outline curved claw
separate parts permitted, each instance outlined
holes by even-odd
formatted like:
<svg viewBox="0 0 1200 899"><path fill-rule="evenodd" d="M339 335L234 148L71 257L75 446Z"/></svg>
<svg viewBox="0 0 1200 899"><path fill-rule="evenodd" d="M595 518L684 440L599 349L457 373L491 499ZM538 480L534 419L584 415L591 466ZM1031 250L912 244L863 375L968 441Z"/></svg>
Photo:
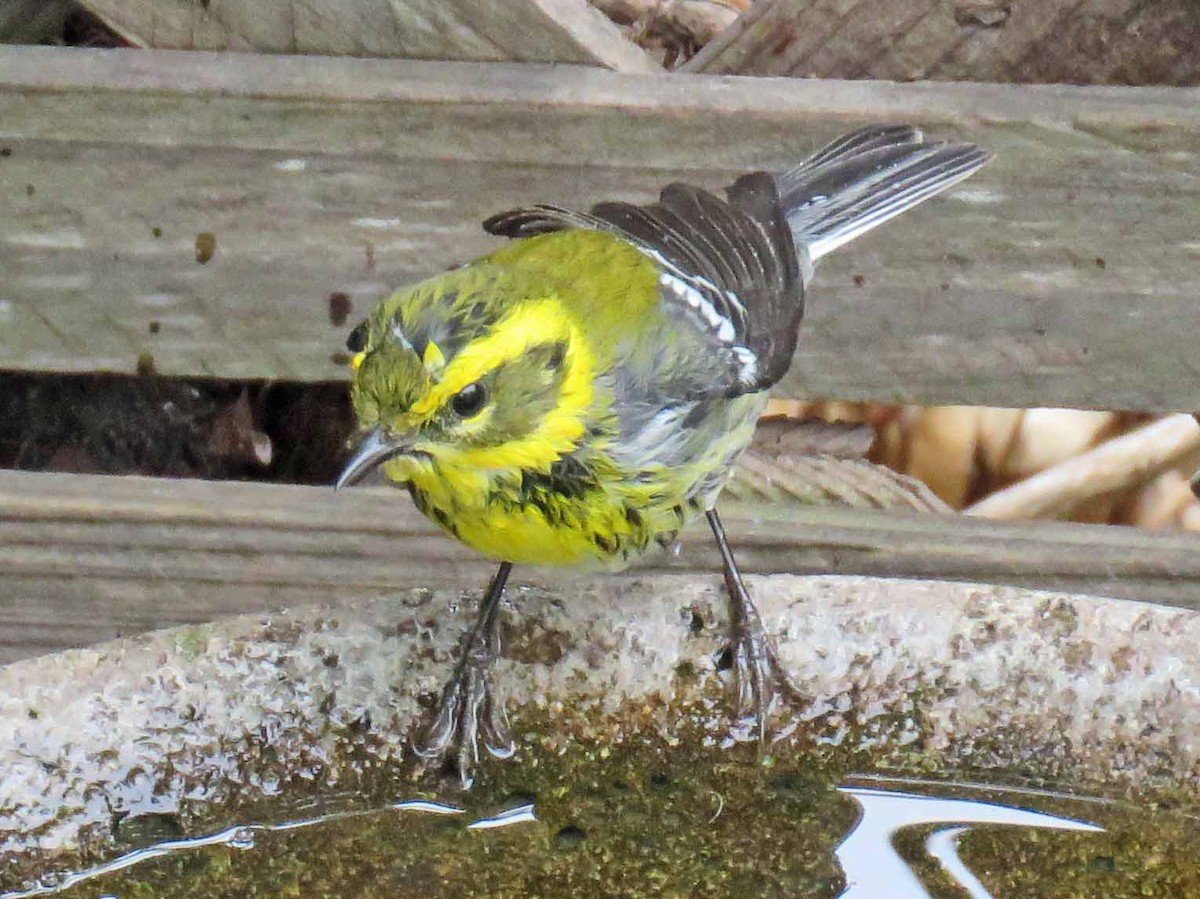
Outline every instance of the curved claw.
<svg viewBox="0 0 1200 899"><path fill-rule="evenodd" d="M423 758L437 760L452 751L464 790L473 784L473 773L480 760L480 743L493 757L508 758L515 754L515 743L510 735L507 717L502 704L497 701L490 669L490 660L468 654L445 689L435 717L422 739L413 745L414 752Z"/></svg>
<svg viewBox="0 0 1200 899"><path fill-rule="evenodd" d="M502 703L496 701L490 690L484 705L484 713L482 717L482 736L484 746L490 755L499 759L510 759L516 753L516 745L511 733L507 715Z"/></svg>
<svg viewBox="0 0 1200 899"><path fill-rule="evenodd" d="M461 700L460 696L462 685L459 678L455 676L444 688L434 719L418 741L414 742L413 747L415 754L430 760L441 758L454 741L458 730Z"/></svg>
<svg viewBox="0 0 1200 899"><path fill-rule="evenodd" d="M422 738L412 746L417 755L429 759L438 759L453 749L464 789L473 782L472 773L478 763L480 739L491 755L506 759L515 753L515 745L509 733L508 723L502 704L496 700L492 670L493 662L499 654L498 611L500 602L512 565L504 561L490 584L481 604L479 615L466 640L452 677L445 687L432 722Z"/></svg>
<svg viewBox="0 0 1200 899"><path fill-rule="evenodd" d="M736 637L733 649L734 663L733 671L736 692L737 714L740 718L753 717L760 746L765 746L770 718L782 696L790 700L798 696L798 692L775 657L766 633L757 631L752 624Z"/></svg>

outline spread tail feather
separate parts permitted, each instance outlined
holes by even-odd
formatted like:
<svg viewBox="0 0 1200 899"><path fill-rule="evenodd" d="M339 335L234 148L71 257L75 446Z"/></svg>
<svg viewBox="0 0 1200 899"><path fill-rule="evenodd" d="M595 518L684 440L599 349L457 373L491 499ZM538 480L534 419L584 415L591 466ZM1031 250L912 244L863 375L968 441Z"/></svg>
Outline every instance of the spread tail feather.
<svg viewBox="0 0 1200 899"><path fill-rule="evenodd" d="M796 167L776 178L782 207L801 256L806 282L815 262L833 250L970 176L991 158L991 154L972 145L926 142L922 133L911 126L870 126L839 138Z"/></svg>

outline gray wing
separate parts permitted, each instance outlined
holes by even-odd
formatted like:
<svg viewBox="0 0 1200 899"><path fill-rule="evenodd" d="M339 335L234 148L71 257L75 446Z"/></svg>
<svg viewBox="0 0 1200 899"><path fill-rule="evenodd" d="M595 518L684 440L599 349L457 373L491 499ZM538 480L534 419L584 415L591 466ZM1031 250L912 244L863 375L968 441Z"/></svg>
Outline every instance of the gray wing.
<svg viewBox="0 0 1200 899"><path fill-rule="evenodd" d="M621 202L599 203L588 214L542 205L513 210L488 219L483 225L487 232L516 239L569 228L601 229L625 238L659 263L661 295L683 322L689 322L722 362L723 375L693 391L714 395L735 396L767 389L785 373L793 357L803 310L803 285L791 231L779 201L774 177L762 172L745 175L727 190L727 201L692 185L673 183L662 191L659 202L642 206Z"/></svg>
<svg viewBox="0 0 1200 899"><path fill-rule="evenodd" d="M804 286L820 257L970 176L990 159L990 154L972 145L931 142L917 129L906 125L869 126L846 134L779 177L760 172L745 175L726 190L726 200L691 185L676 183L664 189L657 203L642 206L619 202L601 203L585 214L548 206L536 206L500 214L483 223L488 232L514 238L571 228L603 229L620 235L660 263L663 300L695 328L712 360L702 370L720 372L701 394L733 396L764 390L780 379L791 364L803 311Z"/></svg>

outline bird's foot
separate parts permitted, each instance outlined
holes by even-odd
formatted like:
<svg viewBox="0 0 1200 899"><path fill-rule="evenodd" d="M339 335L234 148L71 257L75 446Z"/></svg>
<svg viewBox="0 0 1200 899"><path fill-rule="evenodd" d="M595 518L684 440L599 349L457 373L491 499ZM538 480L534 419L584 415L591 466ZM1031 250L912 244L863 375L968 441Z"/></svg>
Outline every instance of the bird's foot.
<svg viewBox="0 0 1200 899"><path fill-rule="evenodd" d="M454 675L444 688L432 722L414 745L415 752L421 757L432 760L446 759L455 767L464 789L471 787L480 757L481 745L492 757L507 758L514 754L515 748L505 710L496 693L492 669L493 655L486 651L469 650L457 666Z"/></svg>
<svg viewBox="0 0 1200 899"><path fill-rule="evenodd" d="M769 719L781 703L797 706L802 705L802 695L778 660L773 644L756 610L751 605L746 615L734 625L730 649L737 718L739 722L752 722L760 744L764 746L767 740Z"/></svg>
<svg viewBox="0 0 1200 899"><path fill-rule="evenodd" d="M504 561L493 578L482 600L477 619L468 634L451 678L444 688L431 725L414 745L417 755L436 761L448 756L455 765L464 790L471 786L480 756L480 743L493 756L503 758L513 756L515 749L504 708L496 695L493 671L494 663L500 651L498 616L500 602L512 565Z"/></svg>
<svg viewBox="0 0 1200 899"><path fill-rule="evenodd" d="M739 572L718 514L715 509L709 509L706 514L722 557L725 586L730 600L731 661L734 677L738 721L734 724L734 739L738 739L744 722L752 716L757 731L760 754L765 750L770 716L780 698L797 707L802 703L802 695L779 662L759 612Z"/></svg>

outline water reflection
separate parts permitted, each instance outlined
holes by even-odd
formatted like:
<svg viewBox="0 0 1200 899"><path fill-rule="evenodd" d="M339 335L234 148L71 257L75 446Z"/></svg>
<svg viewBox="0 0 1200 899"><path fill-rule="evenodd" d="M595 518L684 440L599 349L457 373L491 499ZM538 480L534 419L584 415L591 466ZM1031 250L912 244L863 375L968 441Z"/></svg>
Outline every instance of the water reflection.
<svg viewBox="0 0 1200 899"><path fill-rule="evenodd" d="M334 821L378 815L377 809L337 812L275 824L240 825L217 833L200 837L166 841L130 852L108 862L86 870L45 875L35 884L26 889L0 893L0 899L28 899L60 893L80 883L127 869L173 853L189 852L206 847L223 846L240 850L254 849L260 835L298 830ZM467 829L489 829L536 820L533 803L525 803L467 824ZM426 800L405 800L387 807L393 810L450 816L465 814L465 808Z"/></svg>
<svg viewBox="0 0 1200 899"><path fill-rule="evenodd" d="M931 833L926 840L925 847L930 856L936 859L953 880L966 891L971 899L992 899L991 895L977 877L966 866L958 855L958 838L970 829L966 827L952 827Z"/></svg>
<svg viewBox="0 0 1200 899"><path fill-rule="evenodd" d="M534 806L531 802L504 811L492 817L477 820L466 826L468 830L490 829L515 824L535 821Z"/></svg>
<svg viewBox="0 0 1200 899"><path fill-rule="evenodd" d="M926 851L970 899L996 899L958 855L959 839L977 825L998 825L1097 833L1104 829L1089 822L996 803L931 795L950 786L974 792L988 789L979 785L922 784L910 780L903 789L850 785L838 787L839 792L852 798L862 810L859 819L833 852L842 868L847 884L838 899L932 899L931 895L892 844L895 837L903 828L934 825L924 843ZM172 840L133 851L102 865L86 870L48 875L23 890L0 894L0 899L26 899L59 893L73 886L172 854L216 846L242 850L254 849L265 834L299 830L330 822L379 815L383 810L441 816L467 816L466 808L428 800L406 800L389 805L387 809L340 811L274 824L247 824L199 838ZM468 830L481 831L538 821L533 803L523 802L465 825ZM1080 797L1026 792L1033 796L1080 801ZM926 787L931 793L915 792L918 785ZM1004 790L1006 795L1023 792Z"/></svg>
<svg viewBox="0 0 1200 899"><path fill-rule="evenodd" d="M834 851L848 883L838 899L933 899L893 845L893 837L904 827L937 824L955 825L934 831L926 840L926 848L955 882L973 899L994 899L978 878L968 870L957 854L958 838L970 829L967 825L989 824L1060 830L1100 832L1102 828L1088 822L1002 805L967 799L954 799L874 788L845 786L838 790L856 800L862 810L860 820Z"/></svg>

